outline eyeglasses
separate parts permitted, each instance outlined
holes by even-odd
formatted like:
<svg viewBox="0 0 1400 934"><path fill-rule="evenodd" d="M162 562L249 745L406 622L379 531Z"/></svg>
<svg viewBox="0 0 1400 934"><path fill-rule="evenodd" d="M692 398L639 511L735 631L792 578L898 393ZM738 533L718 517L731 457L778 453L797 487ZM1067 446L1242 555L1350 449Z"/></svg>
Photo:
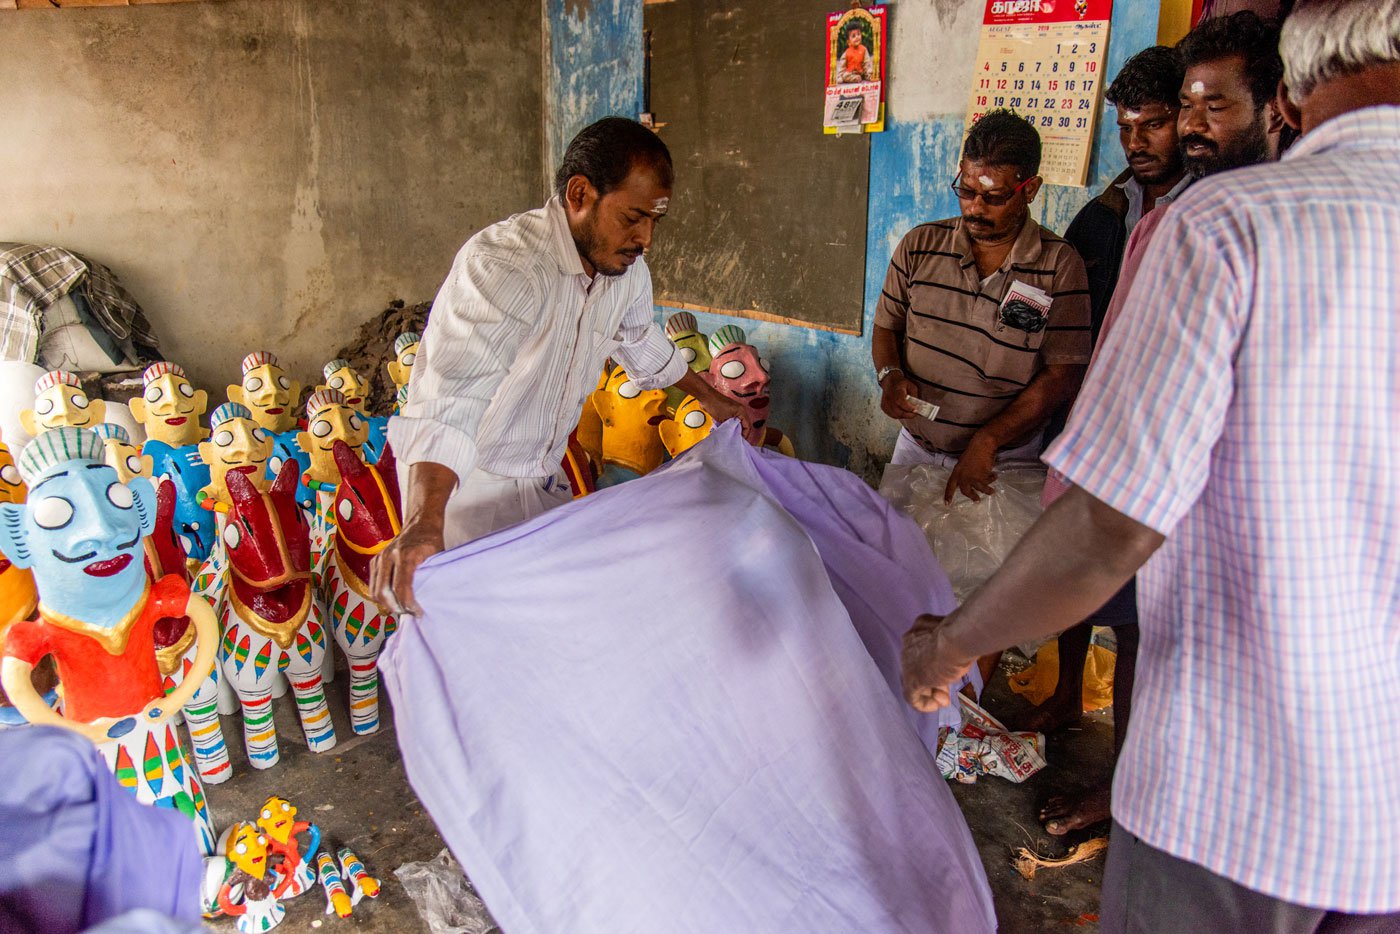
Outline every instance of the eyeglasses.
<svg viewBox="0 0 1400 934"><path fill-rule="evenodd" d="M1001 206L1006 204L1031 181L1040 177L1032 176L1023 181L1008 193L1000 194L994 194L970 188L959 184L962 175L960 171L950 186L950 187L960 201L970 201L980 197L987 206Z"/></svg>

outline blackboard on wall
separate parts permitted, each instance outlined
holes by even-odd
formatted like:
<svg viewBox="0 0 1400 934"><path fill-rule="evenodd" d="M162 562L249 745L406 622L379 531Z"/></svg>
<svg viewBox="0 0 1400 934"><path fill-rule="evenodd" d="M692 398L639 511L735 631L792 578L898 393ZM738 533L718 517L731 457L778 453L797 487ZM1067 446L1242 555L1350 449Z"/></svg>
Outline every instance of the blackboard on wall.
<svg viewBox="0 0 1400 934"><path fill-rule="evenodd" d="M659 304L771 320L858 334L862 330L870 140L863 134L837 136L822 134L825 16L846 0L648 0L643 19L651 38L650 105L676 165L676 182L669 218L659 230L648 260Z"/></svg>

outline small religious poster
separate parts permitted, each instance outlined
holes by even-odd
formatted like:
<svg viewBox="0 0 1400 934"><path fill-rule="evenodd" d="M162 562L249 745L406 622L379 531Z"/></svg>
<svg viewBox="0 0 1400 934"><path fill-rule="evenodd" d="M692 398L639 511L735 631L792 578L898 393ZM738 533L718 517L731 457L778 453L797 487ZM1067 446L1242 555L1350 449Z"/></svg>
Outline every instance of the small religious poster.
<svg viewBox="0 0 1400 934"><path fill-rule="evenodd" d="M1046 183L1084 187L1106 78L1104 70L1113 0L987 0L969 102L967 129L989 110L1010 109L1035 126L1041 137L1043 151L1041 173Z"/></svg>
<svg viewBox="0 0 1400 934"><path fill-rule="evenodd" d="M829 14L827 18L825 103L823 126L826 133L883 131L886 45L886 8L878 5L865 8L857 5L847 10Z"/></svg>

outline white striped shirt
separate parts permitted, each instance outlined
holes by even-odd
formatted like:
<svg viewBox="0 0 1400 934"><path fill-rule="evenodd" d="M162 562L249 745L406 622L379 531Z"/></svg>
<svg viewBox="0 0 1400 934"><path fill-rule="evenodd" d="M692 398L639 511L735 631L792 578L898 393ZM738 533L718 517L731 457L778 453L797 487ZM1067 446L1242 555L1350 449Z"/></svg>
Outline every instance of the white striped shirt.
<svg viewBox="0 0 1400 934"><path fill-rule="evenodd" d="M1400 193L1400 107L1372 107L1328 120L1304 136L1278 164L1241 169L1197 182L1163 218L1116 326L1108 334L1066 430L1044 459L1091 495L1168 537L1139 575L1141 635L1133 719L1114 779L1112 812L1122 826L1152 846L1270 896L1310 907L1361 913L1400 911L1400 870L1393 851L1400 836Z"/></svg>
<svg viewBox="0 0 1400 934"><path fill-rule="evenodd" d="M665 388L688 373L687 363L654 320L651 280L641 257L623 275L587 277L568 227L562 203L555 197L542 208L514 216L479 232L463 246L436 298L412 369L408 404L389 423L389 438L401 463L434 462L452 469L463 482L476 467L504 477L527 478L550 477L559 470L569 435L609 356L617 360L641 389Z"/></svg>

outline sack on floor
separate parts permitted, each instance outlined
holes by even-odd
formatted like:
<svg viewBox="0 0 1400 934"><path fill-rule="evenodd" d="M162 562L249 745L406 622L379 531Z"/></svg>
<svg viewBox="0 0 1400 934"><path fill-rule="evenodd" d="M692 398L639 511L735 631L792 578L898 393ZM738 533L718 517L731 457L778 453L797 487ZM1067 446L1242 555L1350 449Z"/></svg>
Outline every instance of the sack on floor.
<svg viewBox="0 0 1400 934"><path fill-rule="evenodd" d="M1036 652L1032 665L1021 671L1008 675L1009 685L1012 691L1025 697L1031 704L1039 706L1052 696L1058 684L1059 667L1058 640L1050 640ZM1094 642L1090 648L1084 667L1082 701L1084 711L1095 711L1111 705L1113 694L1113 676L1116 657L1115 652Z"/></svg>
<svg viewBox="0 0 1400 934"><path fill-rule="evenodd" d="M883 476L879 492L899 509L914 519L923 529L938 560L949 577L956 598L960 603L998 569L1008 554L1041 513L1040 498L1047 473L1043 465L998 466L994 494L974 502L958 492L951 504L944 504L944 492L952 469L935 465L889 466Z"/></svg>

